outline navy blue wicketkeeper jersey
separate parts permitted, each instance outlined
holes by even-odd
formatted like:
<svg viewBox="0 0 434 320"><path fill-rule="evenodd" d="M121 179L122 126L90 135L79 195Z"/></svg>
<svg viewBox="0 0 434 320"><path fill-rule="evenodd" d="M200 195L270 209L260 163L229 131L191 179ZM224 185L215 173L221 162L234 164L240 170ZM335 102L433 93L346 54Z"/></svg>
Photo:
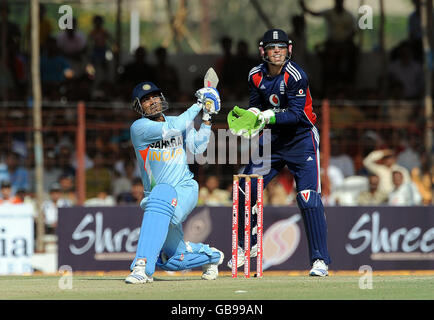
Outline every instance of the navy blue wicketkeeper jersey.
<svg viewBox="0 0 434 320"><path fill-rule="evenodd" d="M273 109L276 114L276 124L268 126L272 131L273 141L278 140L286 145L294 143L311 135L311 132L316 122L316 115L313 111L311 95L309 89L308 78L302 68L292 61L288 61L284 65L280 74L276 76L272 77L267 76L267 64L263 63L251 69L248 78L250 94L249 107L255 107L263 111L269 109Z"/></svg>

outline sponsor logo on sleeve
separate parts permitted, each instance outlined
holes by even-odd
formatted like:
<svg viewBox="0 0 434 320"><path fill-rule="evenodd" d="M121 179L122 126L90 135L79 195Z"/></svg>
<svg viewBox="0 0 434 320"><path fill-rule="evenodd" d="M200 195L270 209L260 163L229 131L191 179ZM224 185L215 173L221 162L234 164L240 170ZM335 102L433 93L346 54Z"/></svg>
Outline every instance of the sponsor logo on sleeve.
<svg viewBox="0 0 434 320"><path fill-rule="evenodd" d="M299 89L297 94L295 95L298 97L302 97L306 96L306 95L303 89Z"/></svg>

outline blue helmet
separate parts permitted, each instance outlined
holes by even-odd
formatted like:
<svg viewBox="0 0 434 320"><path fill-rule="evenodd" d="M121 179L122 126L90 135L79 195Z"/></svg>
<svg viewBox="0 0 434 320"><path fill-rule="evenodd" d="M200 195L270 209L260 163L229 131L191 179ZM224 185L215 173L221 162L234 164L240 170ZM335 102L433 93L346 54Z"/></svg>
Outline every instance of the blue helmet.
<svg viewBox="0 0 434 320"><path fill-rule="evenodd" d="M132 96L133 104L132 108L144 117L156 117L160 115L164 111L168 109L168 103L162 93L161 89L157 87L154 83L150 82L142 82L135 86L133 90ZM158 108L155 113L148 114L144 112L143 107L142 109L141 102L142 98L151 94L155 94L156 96L160 97L161 101L161 108Z"/></svg>
<svg viewBox="0 0 434 320"><path fill-rule="evenodd" d="M289 38L286 32L280 29L271 29L267 31L263 35L262 39L259 44L259 47L262 59L266 62L270 62L268 58L265 54L265 50L268 44L276 44L280 43L285 44L288 50L288 53L285 62L291 58L291 50L290 45L292 45L292 41Z"/></svg>

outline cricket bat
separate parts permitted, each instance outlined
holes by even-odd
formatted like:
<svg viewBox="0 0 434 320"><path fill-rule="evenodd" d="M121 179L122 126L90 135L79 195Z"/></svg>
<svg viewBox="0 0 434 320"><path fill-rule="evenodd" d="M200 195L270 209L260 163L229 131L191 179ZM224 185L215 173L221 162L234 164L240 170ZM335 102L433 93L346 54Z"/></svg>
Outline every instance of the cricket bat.
<svg viewBox="0 0 434 320"><path fill-rule="evenodd" d="M204 77L204 87L210 87L217 88L217 87L219 80L219 79L215 71L211 66L207 71Z"/></svg>
<svg viewBox="0 0 434 320"><path fill-rule="evenodd" d="M204 87L211 87L216 88L218 84L219 80L219 79L215 71L211 66L207 71L204 77ZM207 110L210 110L211 106L211 102L209 101L208 100L205 104Z"/></svg>

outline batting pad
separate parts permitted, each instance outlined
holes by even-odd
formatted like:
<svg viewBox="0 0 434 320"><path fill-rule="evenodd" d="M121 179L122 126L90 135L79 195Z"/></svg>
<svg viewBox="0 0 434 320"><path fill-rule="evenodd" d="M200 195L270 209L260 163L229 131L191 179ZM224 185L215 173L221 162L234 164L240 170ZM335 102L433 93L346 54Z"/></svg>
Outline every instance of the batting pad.
<svg viewBox="0 0 434 320"><path fill-rule="evenodd" d="M320 194L312 190L303 190L298 193L296 199L297 199L297 203L302 213L303 220L307 237L308 243L310 260L311 264L317 259L323 260L327 265L330 264L330 259L327 247L327 226L324 212L324 208L321 199Z"/></svg>
<svg viewBox="0 0 434 320"><path fill-rule="evenodd" d="M177 194L175 189L171 186L167 184L157 184L152 190L148 198L142 222L136 255L136 256L130 267L131 271L134 266L137 259L146 258L146 274L151 277L155 271L155 266L158 256L167 236L169 224L174 213L177 203Z"/></svg>
<svg viewBox="0 0 434 320"><path fill-rule="evenodd" d="M211 249L209 246L201 243L186 243L187 251L183 253L179 253L171 257L167 261L163 261L162 257L160 256L157 262L157 266L162 269L166 271L176 271L185 270L201 266L206 264L215 263L219 261L220 257L220 253Z"/></svg>

